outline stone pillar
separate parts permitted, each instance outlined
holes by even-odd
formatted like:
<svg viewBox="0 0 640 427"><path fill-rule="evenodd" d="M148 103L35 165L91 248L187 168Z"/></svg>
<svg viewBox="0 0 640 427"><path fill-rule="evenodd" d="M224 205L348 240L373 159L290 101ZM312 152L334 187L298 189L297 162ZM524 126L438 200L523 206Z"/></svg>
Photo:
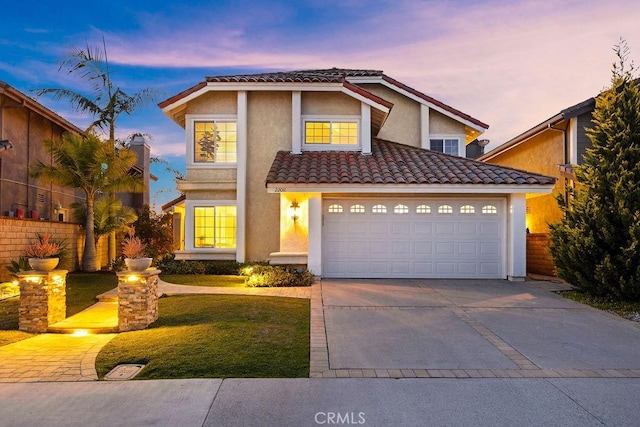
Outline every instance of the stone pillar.
<svg viewBox="0 0 640 427"><path fill-rule="evenodd" d="M141 272L122 271L116 273L118 278L118 323L119 331L123 332L143 329L158 319L158 276L161 271L154 269L148 269Z"/></svg>
<svg viewBox="0 0 640 427"><path fill-rule="evenodd" d="M48 326L66 319L66 280L67 270L54 270L49 272L41 271L28 271L17 273L20 290L19 319L19 330L34 333L47 333Z"/></svg>

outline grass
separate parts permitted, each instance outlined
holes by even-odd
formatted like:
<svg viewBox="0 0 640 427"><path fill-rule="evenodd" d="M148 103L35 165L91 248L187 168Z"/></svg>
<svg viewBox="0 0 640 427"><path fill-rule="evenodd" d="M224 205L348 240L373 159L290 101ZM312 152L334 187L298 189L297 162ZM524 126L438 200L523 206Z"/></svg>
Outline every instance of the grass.
<svg viewBox="0 0 640 427"><path fill-rule="evenodd" d="M99 273L72 273L67 276L67 284L66 288L67 298L67 317L77 313L87 308L96 302L96 296L117 286L117 277L112 273ZM34 335L24 332L18 331L19 321L19 297L15 297L0 302L0 346L6 345L30 337Z"/></svg>
<svg viewBox="0 0 640 427"><path fill-rule="evenodd" d="M177 275L161 275L160 278L168 283L185 285L198 286L221 287L245 287L246 277L234 275Z"/></svg>
<svg viewBox="0 0 640 427"><path fill-rule="evenodd" d="M640 313L640 302L632 302L610 301L599 298L593 297L585 293L576 291L561 292L562 296L571 300L603 310L615 313L622 317L630 318Z"/></svg>
<svg viewBox="0 0 640 427"><path fill-rule="evenodd" d="M119 334L102 349L95 362L98 374L101 378L119 363L143 363L147 365L135 379L140 379L256 377L309 377L309 301L305 299L225 295L186 295L163 298L159 300L159 319L148 328L144 330Z"/></svg>

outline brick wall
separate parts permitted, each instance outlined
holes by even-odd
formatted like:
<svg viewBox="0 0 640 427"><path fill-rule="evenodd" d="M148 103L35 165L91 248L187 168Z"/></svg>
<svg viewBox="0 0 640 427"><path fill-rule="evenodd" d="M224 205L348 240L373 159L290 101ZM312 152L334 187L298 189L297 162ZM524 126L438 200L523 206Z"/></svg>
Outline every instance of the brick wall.
<svg viewBox="0 0 640 427"><path fill-rule="evenodd" d="M555 276L555 268L549 250L549 241L548 234L544 233L529 233L526 237L527 272L530 273L551 276Z"/></svg>
<svg viewBox="0 0 640 427"><path fill-rule="evenodd" d="M16 260L21 256L25 255L24 248L36 238L36 233L46 233L56 238L66 239L67 243L66 253L57 268L72 271L81 270L81 265L84 237L84 228L78 223L25 219L21 219L6 217L0 217L0 282L10 280L10 274L6 268L12 260ZM98 246L97 255L100 268L107 265L107 249L106 238L101 238Z"/></svg>

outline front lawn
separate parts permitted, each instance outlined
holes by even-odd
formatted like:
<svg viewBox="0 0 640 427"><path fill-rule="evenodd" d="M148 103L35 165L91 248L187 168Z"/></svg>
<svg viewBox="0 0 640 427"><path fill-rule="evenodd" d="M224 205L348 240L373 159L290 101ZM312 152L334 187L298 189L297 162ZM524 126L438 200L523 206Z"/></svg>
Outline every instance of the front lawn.
<svg viewBox="0 0 640 427"><path fill-rule="evenodd" d="M162 298L159 302L159 319L148 328L144 330L119 334L100 351L96 361L96 369L101 378L115 366L125 363L143 363L147 365L135 379L143 379L255 377L309 377L309 301L304 299L229 295L184 295Z"/></svg>
<svg viewBox="0 0 640 427"><path fill-rule="evenodd" d="M174 274L170 275L161 275L160 277L163 281L174 284L197 286L222 287L245 287L246 277L235 275L203 275L187 274L183 275L179 274Z"/></svg>

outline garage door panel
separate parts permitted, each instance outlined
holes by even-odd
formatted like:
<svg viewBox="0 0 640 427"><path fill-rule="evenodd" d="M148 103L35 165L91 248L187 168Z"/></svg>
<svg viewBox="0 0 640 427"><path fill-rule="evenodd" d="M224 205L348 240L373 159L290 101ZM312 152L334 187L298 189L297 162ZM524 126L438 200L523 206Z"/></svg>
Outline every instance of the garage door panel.
<svg viewBox="0 0 640 427"><path fill-rule="evenodd" d="M438 237L445 236L453 236L455 232L455 224L451 222L438 222L436 223L435 224L435 233Z"/></svg>
<svg viewBox="0 0 640 427"><path fill-rule="evenodd" d="M390 277L459 278L504 278L504 256L506 224L503 199L475 199L455 201L443 198L423 199L363 199L325 199L323 227L323 276L329 277L378 278ZM344 207L343 212L328 212L330 204L339 204ZM350 213L350 206L361 206L362 213ZM496 206L495 210L482 211L487 206ZM448 206L443 213L439 213L440 206Z"/></svg>
<svg viewBox="0 0 640 427"><path fill-rule="evenodd" d="M401 235L410 235L411 233L411 224L407 222L394 222L391 227L391 231L394 236Z"/></svg>
<svg viewBox="0 0 640 427"><path fill-rule="evenodd" d="M411 243L408 241L393 241L392 244L392 254L395 255L403 255L409 257L410 257L411 253Z"/></svg>
<svg viewBox="0 0 640 427"><path fill-rule="evenodd" d="M422 236L426 236L434 234L433 233L433 223L429 221L420 221L413 223L413 230L414 234Z"/></svg>
<svg viewBox="0 0 640 427"><path fill-rule="evenodd" d="M460 255L477 255L478 253L478 243L476 242L459 242L458 245L458 249L457 253Z"/></svg>
<svg viewBox="0 0 640 427"><path fill-rule="evenodd" d="M370 242L370 253L372 256L381 255L385 255L389 254L389 250L390 242L386 241L374 241Z"/></svg>

